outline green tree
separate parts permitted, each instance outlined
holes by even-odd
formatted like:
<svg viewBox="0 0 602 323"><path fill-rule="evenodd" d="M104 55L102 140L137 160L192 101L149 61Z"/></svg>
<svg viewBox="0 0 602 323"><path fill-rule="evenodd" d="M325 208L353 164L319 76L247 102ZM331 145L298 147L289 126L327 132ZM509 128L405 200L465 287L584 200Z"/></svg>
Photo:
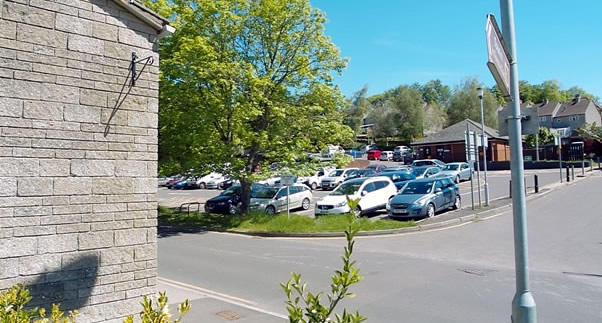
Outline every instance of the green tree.
<svg viewBox="0 0 602 323"><path fill-rule="evenodd" d="M476 79L470 78L461 82L461 84L455 87L454 92L452 95L447 112L450 124L454 124L463 120L468 119L478 122L480 121L480 105L477 88L484 86ZM493 128L497 128L497 113L498 103L495 96L485 88L483 101L485 124Z"/></svg>
<svg viewBox="0 0 602 323"><path fill-rule="evenodd" d="M424 101L430 104L437 104L440 108L445 108L451 96L451 91L449 86L445 85L438 79L432 80L426 83L422 87L422 92Z"/></svg>
<svg viewBox="0 0 602 323"><path fill-rule="evenodd" d="M376 137L398 137L405 141L411 141L412 139L422 135L424 112L424 102L422 98L422 93L414 87L403 85L384 93L383 97L373 103L373 109L369 117L374 124L374 132Z"/></svg>
<svg viewBox="0 0 602 323"><path fill-rule="evenodd" d="M333 74L341 72L347 62L340 57L338 49L324 33L325 15L319 10L312 8L308 0L173 0L174 24L178 30L161 45L160 136L161 162L172 167L211 165L219 171L224 171L225 166L242 183L242 212L248 211L251 183L258 179L254 170L259 166L274 162L292 162L305 151L314 151L328 144L340 144L351 140L353 131L342 124L343 116L341 111L344 101L338 89L332 85Z"/></svg>
<svg viewBox="0 0 602 323"><path fill-rule="evenodd" d="M585 139L592 139L601 140L602 142L602 130L599 126L594 123L589 124L585 123L577 130L577 134Z"/></svg>
<svg viewBox="0 0 602 323"><path fill-rule="evenodd" d="M525 141L526 145L530 148L536 147L536 139L540 140L539 141L539 145L541 146L549 144L554 142L554 134L546 127L539 127L538 133L538 137L537 139L535 135L528 135L525 137Z"/></svg>
<svg viewBox="0 0 602 323"><path fill-rule="evenodd" d="M351 98L347 99L347 104L344 113L345 115L344 120L344 124L350 127L356 134L359 133L361 125L363 124L364 116L365 118L371 109L372 105L366 97L366 94L368 90L368 86L364 85L362 89L354 93Z"/></svg>

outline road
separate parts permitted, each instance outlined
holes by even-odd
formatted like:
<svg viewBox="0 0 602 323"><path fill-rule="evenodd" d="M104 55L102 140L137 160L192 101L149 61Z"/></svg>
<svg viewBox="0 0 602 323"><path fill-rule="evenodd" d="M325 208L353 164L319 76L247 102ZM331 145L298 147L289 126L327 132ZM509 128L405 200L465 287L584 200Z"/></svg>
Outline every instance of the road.
<svg viewBox="0 0 602 323"><path fill-rule="evenodd" d="M201 189L193 190L172 190L164 188L159 188L158 193L158 200L160 205L172 207L179 207L181 204L189 202L199 202L203 203L209 199L218 195L222 191L216 190ZM509 189L510 171L492 171L488 173L488 178L490 194L491 199L501 198L509 196ZM559 182L559 177L558 170L539 170L535 171L529 170L525 172L527 181L526 181L528 192L532 193L534 190L534 184L533 175L537 174L539 178L539 183L540 187L554 183ZM471 195L470 180L459 184L464 207L470 205L471 201ZM313 190L314 202L326 196L330 191ZM310 209L306 211L297 211L296 213L304 215L313 215L315 203L312 203ZM483 189L484 177L481 171L481 184L482 200L484 203L484 187ZM476 185L476 175L474 182L475 195L474 195L476 205L478 202L478 197Z"/></svg>
<svg viewBox="0 0 602 323"><path fill-rule="evenodd" d="M365 279L352 289L358 296L340 305L358 310L372 322L509 322L514 291L514 258L511 214L506 211L495 218L441 230L383 237L361 237L357 239L354 257ZM311 291L328 290L330 274L340 266L340 257L345 241L341 239L266 239L214 233L169 235L159 239L159 276L248 300L256 307L285 315L284 296L277 283L287 281L291 271L302 273ZM539 322L602 322L602 221L597 200L602 184L602 177L591 177L527 202L528 216L531 287L537 306Z"/></svg>

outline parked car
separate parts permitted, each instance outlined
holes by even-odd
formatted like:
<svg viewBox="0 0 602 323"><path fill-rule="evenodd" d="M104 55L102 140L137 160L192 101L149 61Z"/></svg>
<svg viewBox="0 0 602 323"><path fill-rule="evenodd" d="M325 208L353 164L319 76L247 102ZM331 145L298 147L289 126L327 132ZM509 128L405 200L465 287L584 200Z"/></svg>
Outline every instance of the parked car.
<svg viewBox="0 0 602 323"><path fill-rule="evenodd" d="M409 166L403 165L399 165L397 166L388 166L382 170L384 171L382 172L388 172L405 171L410 172L411 170Z"/></svg>
<svg viewBox="0 0 602 323"><path fill-rule="evenodd" d="M171 188L176 189L185 189L186 187L187 180L185 179L183 179L173 184Z"/></svg>
<svg viewBox="0 0 602 323"><path fill-rule="evenodd" d="M350 149L345 151L345 154L352 156L354 159L361 158L363 154L361 151L353 149Z"/></svg>
<svg viewBox="0 0 602 323"><path fill-rule="evenodd" d="M417 167L412 169L413 174L415 175L417 179L426 178L432 177L440 175L441 170L439 167L433 166L425 166L421 167Z"/></svg>
<svg viewBox="0 0 602 323"><path fill-rule="evenodd" d="M207 188L208 181L209 182L214 180L223 179L224 176L222 174L215 172L214 172L209 173L209 174L199 178L196 185L200 188L203 189Z"/></svg>
<svg viewBox="0 0 602 323"><path fill-rule="evenodd" d="M318 169L312 176L306 176L298 177L297 180L298 183L302 183L314 190L321 186L321 181L325 176L329 174L333 171L335 170L335 168L330 166L329 166Z"/></svg>
<svg viewBox="0 0 602 323"><path fill-rule="evenodd" d="M167 182L168 183L164 186L167 187L169 189L176 187L174 186L181 182L184 182L188 179L185 177L180 177L178 178L177 178Z"/></svg>
<svg viewBox="0 0 602 323"><path fill-rule="evenodd" d="M350 173L349 176L346 177L344 181L347 181L352 179L368 177L377 174L375 170L371 169L359 169Z"/></svg>
<svg viewBox="0 0 602 323"><path fill-rule="evenodd" d="M411 163L413 160L413 156L411 151L399 152L401 151L394 151L393 154L393 161L400 162L407 164Z"/></svg>
<svg viewBox="0 0 602 323"><path fill-rule="evenodd" d="M416 179L416 177L413 173L408 170L404 171L398 171L384 172L377 175L380 176L384 176L390 178L398 190L399 190L408 182Z"/></svg>
<svg viewBox="0 0 602 323"><path fill-rule="evenodd" d="M406 153L411 152L411 149L409 147L405 146L397 146L394 148L394 152Z"/></svg>
<svg viewBox="0 0 602 323"><path fill-rule="evenodd" d="M330 214L341 214L351 212L347 202L347 196L351 199L360 199L358 209L361 215L365 215L386 207L387 201L396 194L397 190L391 180L387 177L378 176L376 177L370 177L351 180L343 183L325 197L316 203L315 212L316 216Z"/></svg>
<svg viewBox="0 0 602 323"><path fill-rule="evenodd" d="M393 159L393 152L391 151L382 151L380 156L379 159L381 161L389 161Z"/></svg>
<svg viewBox="0 0 602 323"><path fill-rule="evenodd" d="M226 183L226 182L231 181L230 177L224 176L222 177L214 178L210 180L206 183L206 188L209 189L225 189L227 184Z"/></svg>
<svg viewBox="0 0 602 323"><path fill-rule="evenodd" d="M158 177L158 187L162 187L166 185L171 179L172 178L166 177L160 176L162 177Z"/></svg>
<svg viewBox="0 0 602 323"><path fill-rule="evenodd" d="M382 172L386 169L387 166L380 164L373 164L368 166L364 169L371 169L377 172L377 173Z"/></svg>
<svg viewBox="0 0 602 323"><path fill-rule="evenodd" d="M422 160L414 160L411 165L412 168L426 166L437 166L441 168L443 168L446 164L443 162L437 159L424 159Z"/></svg>
<svg viewBox="0 0 602 323"><path fill-rule="evenodd" d="M366 153L371 150L378 150L378 146L374 144L370 144L372 145L367 145L362 147L360 150L362 153Z"/></svg>
<svg viewBox="0 0 602 323"><path fill-rule="evenodd" d="M333 145L328 145L325 149L322 154L325 157L331 158L336 154L344 154L345 152L343 148L339 146Z"/></svg>
<svg viewBox="0 0 602 323"><path fill-rule="evenodd" d="M287 210L287 187L267 186L256 190L253 195L250 202L250 210L264 210L267 214L272 215ZM290 210L300 208L307 211L310 208L312 199L312 192L309 187L303 184L295 184L288 187L289 193L288 198L290 207L289 208Z"/></svg>
<svg viewBox="0 0 602 323"><path fill-rule="evenodd" d="M370 160L377 160L379 159L381 155L381 151L377 149L373 149L367 152L367 159Z"/></svg>
<svg viewBox="0 0 602 323"><path fill-rule="evenodd" d="M210 199L206 201L204 208L206 213L233 214L239 213L241 193L242 190L240 185L234 185L227 189L222 192L217 196ZM251 197L253 197L255 193L265 186L260 184L253 184L251 187Z"/></svg>
<svg viewBox="0 0 602 323"><path fill-rule="evenodd" d="M359 168L347 168L345 169L337 169L331 172L328 176L323 178L321 182L321 188L324 190L331 190L337 187L341 183L343 182L346 177L354 171Z"/></svg>
<svg viewBox="0 0 602 323"><path fill-rule="evenodd" d="M449 176L454 180L457 185L460 181L465 180L470 180L472 177L472 170L468 163L460 162L456 163L449 163L442 169L441 176Z"/></svg>
<svg viewBox="0 0 602 323"><path fill-rule="evenodd" d="M393 197L387 205L387 212L389 217L395 219L400 218L431 217L435 216L437 212L448 208L459 209L461 206L461 199L458 187L449 177L441 177L443 178L425 179L417 180L408 182L400 191L397 195Z"/></svg>

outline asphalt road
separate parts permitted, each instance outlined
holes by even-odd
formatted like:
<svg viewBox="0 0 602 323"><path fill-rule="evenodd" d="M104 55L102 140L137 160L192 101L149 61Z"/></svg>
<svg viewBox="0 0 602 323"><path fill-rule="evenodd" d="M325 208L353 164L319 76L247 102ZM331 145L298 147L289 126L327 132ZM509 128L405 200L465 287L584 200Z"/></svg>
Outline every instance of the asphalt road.
<svg viewBox="0 0 602 323"><path fill-rule="evenodd" d="M199 202L204 203L209 199L218 195L222 191L218 190L199 189L195 190L172 190L164 188L159 188L158 193L158 200L160 205L171 207L178 207L184 203L191 202ZM489 190L491 199L501 198L509 196L509 189L510 171L492 171L488 173ZM540 170L534 171L530 170L525 172L526 184L528 193L534 193L534 180L533 175L537 174L539 178L539 183L540 187L550 184L559 182L559 175L558 170ZM471 181L461 182L459 186L464 207L471 204ZM309 216L314 214L314 210L315 202L327 195L330 191L323 191L319 189L313 191L314 202L308 211L296 210L296 213ZM476 175L473 182L475 204L478 204L478 195ZM483 204L485 199L483 184L484 184L484 175L481 171L481 196Z"/></svg>
<svg viewBox="0 0 602 323"><path fill-rule="evenodd" d="M340 304L351 309L357 309L372 322L509 322L514 291L514 257L511 213L507 212L491 219L442 230L383 237L361 237L357 239L354 257L365 279L352 289L358 296ZM159 239L159 276L250 301L255 307L285 315L284 295L277 283L287 281L292 271L301 273L312 291L328 291L329 277L335 269L340 267L340 257L344 244L343 239L266 239L214 233L168 235ZM529 249L531 286L536 303L539 322L602 322L602 218L597 201L602 183L602 176L586 179L528 202Z"/></svg>

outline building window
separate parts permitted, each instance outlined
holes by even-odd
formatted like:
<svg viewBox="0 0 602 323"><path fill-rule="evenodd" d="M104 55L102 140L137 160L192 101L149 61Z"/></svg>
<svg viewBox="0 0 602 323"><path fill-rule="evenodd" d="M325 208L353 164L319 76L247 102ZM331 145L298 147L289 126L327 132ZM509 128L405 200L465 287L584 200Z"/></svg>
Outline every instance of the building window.
<svg viewBox="0 0 602 323"><path fill-rule="evenodd" d="M555 121L556 123L560 123L561 122L561 118L556 118Z"/></svg>
<svg viewBox="0 0 602 323"><path fill-rule="evenodd" d="M570 120L573 121L578 121L579 119L579 115L573 115L575 116L570 116Z"/></svg>
<svg viewBox="0 0 602 323"><path fill-rule="evenodd" d="M540 116L539 118L539 122L545 122L547 121L547 117L545 116Z"/></svg>

